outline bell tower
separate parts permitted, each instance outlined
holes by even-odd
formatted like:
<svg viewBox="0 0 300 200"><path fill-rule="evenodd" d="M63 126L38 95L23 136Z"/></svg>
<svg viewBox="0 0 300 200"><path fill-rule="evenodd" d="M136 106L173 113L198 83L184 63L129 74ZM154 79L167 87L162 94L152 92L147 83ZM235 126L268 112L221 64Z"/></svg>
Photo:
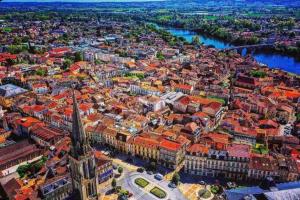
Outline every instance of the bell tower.
<svg viewBox="0 0 300 200"><path fill-rule="evenodd" d="M97 186L97 179L95 158L91 147L90 146L81 121L80 114L77 103L74 90L73 91L73 112L72 119L73 121L72 126L71 143L71 148L69 156L70 167L72 180L72 184L74 193L77 199L86 200L94 200L98 199L99 193Z"/></svg>

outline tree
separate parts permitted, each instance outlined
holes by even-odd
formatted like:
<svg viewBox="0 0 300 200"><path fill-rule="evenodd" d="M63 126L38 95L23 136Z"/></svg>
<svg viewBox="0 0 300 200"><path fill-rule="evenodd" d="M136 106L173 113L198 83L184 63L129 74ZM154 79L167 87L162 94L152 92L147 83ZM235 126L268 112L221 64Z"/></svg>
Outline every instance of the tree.
<svg viewBox="0 0 300 200"><path fill-rule="evenodd" d="M46 75L46 71L43 69L38 69L36 72L37 75L41 76L45 76Z"/></svg>
<svg viewBox="0 0 300 200"><path fill-rule="evenodd" d="M123 171L123 169L124 168L120 167L119 166L118 171L121 175Z"/></svg>
<svg viewBox="0 0 300 200"><path fill-rule="evenodd" d="M117 179L113 178L111 184L111 185L114 189L117 185L116 180Z"/></svg>
<svg viewBox="0 0 300 200"><path fill-rule="evenodd" d="M6 67L10 67L15 64L15 61L14 60L9 58L10 59L6 59Z"/></svg>
<svg viewBox="0 0 300 200"><path fill-rule="evenodd" d="M62 69L66 70L67 69L71 66L72 62L70 59L65 59L64 63L63 64Z"/></svg>
<svg viewBox="0 0 300 200"><path fill-rule="evenodd" d="M82 52L77 52L74 54L75 58L74 60L75 62L82 61L83 60L83 56Z"/></svg>
<svg viewBox="0 0 300 200"><path fill-rule="evenodd" d="M153 160L151 163L150 161L149 168L151 170L156 170L157 168L157 166L155 162Z"/></svg>
<svg viewBox="0 0 300 200"><path fill-rule="evenodd" d="M179 176L178 172L175 172L172 178L172 182L176 185L178 185L180 180L180 174Z"/></svg>
<svg viewBox="0 0 300 200"><path fill-rule="evenodd" d="M161 51L158 51L156 57L160 60L164 60L164 57Z"/></svg>
<svg viewBox="0 0 300 200"><path fill-rule="evenodd" d="M13 44L16 45L21 45L22 41L23 40L19 37L15 36L13 39Z"/></svg>
<svg viewBox="0 0 300 200"><path fill-rule="evenodd" d="M190 42L194 45L200 45L201 44L200 39L200 37L198 36L193 36L192 38L192 42Z"/></svg>

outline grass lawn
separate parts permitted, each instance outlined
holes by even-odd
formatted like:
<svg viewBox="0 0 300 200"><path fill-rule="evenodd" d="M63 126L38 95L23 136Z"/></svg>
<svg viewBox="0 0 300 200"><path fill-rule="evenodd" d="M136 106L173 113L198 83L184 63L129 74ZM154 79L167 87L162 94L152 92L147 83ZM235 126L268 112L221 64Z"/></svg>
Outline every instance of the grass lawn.
<svg viewBox="0 0 300 200"><path fill-rule="evenodd" d="M142 178L138 178L136 179L135 180L135 184L136 184L141 187L144 188L150 183L146 180Z"/></svg>
<svg viewBox="0 0 300 200"><path fill-rule="evenodd" d="M3 31L8 33L11 32L12 32L12 28L8 27L6 27L2 28Z"/></svg>
<svg viewBox="0 0 300 200"><path fill-rule="evenodd" d="M150 193L151 193L157 197L161 199L166 197L166 192L161 189L157 187L153 187L155 188L151 189Z"/></svg>
<svg viewBox="0 0 300 200"><path fill-rule="evenodd" d="M226 103L224 99L217 97L211 96L207 96L207 98L212 99L222 104L223 105L227 104Z"/></svg>
<svg viewBox="0 0 300 200"><path fill-rule="evenodd" d="M211 197L211 192L209 190L205 189L201 189L198 193L199 197L206 199Z"/></svg>

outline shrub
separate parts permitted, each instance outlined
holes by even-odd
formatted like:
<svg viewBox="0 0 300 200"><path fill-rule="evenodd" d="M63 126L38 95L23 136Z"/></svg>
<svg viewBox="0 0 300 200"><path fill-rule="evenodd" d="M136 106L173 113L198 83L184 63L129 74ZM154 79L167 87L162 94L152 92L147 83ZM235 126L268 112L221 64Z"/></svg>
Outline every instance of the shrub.
<svg viewBox="0 0 300 200"><path fill-rule="evenodd" d="M212 185L210 189L213 194L217 194L220 190L219 186L215 185Z"/></svg>
<svg viewBox="0 0 300 200"><path fill-rule="evenodd" d="M211 197L211 192L209 190L205 189L201 189L198 193L198 196L202 198L206 199Z"/></svg>
<svg viewBox="0 0 300 200"><path fill-rule="evenodd" d="M176 172L175 172L172 178L172 182L176 185L178 185L180 180L180 175Z"/></svg>

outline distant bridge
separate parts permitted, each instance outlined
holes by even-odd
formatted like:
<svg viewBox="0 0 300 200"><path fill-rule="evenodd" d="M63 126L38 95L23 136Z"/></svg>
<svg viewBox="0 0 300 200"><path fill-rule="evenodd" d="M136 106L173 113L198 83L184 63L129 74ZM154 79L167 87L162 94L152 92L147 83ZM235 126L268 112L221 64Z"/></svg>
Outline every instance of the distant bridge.
<svg viewBox="0 0 300 200"><path fill-rule="evenodd" d="M254 45L250 45L236 46L223 49L222 51L226 52L229 51L235 51L240 52L244 49L252 51L256 49L258 49L266 47L272 47L275 45L273 44L256 44Z"/></svg>

